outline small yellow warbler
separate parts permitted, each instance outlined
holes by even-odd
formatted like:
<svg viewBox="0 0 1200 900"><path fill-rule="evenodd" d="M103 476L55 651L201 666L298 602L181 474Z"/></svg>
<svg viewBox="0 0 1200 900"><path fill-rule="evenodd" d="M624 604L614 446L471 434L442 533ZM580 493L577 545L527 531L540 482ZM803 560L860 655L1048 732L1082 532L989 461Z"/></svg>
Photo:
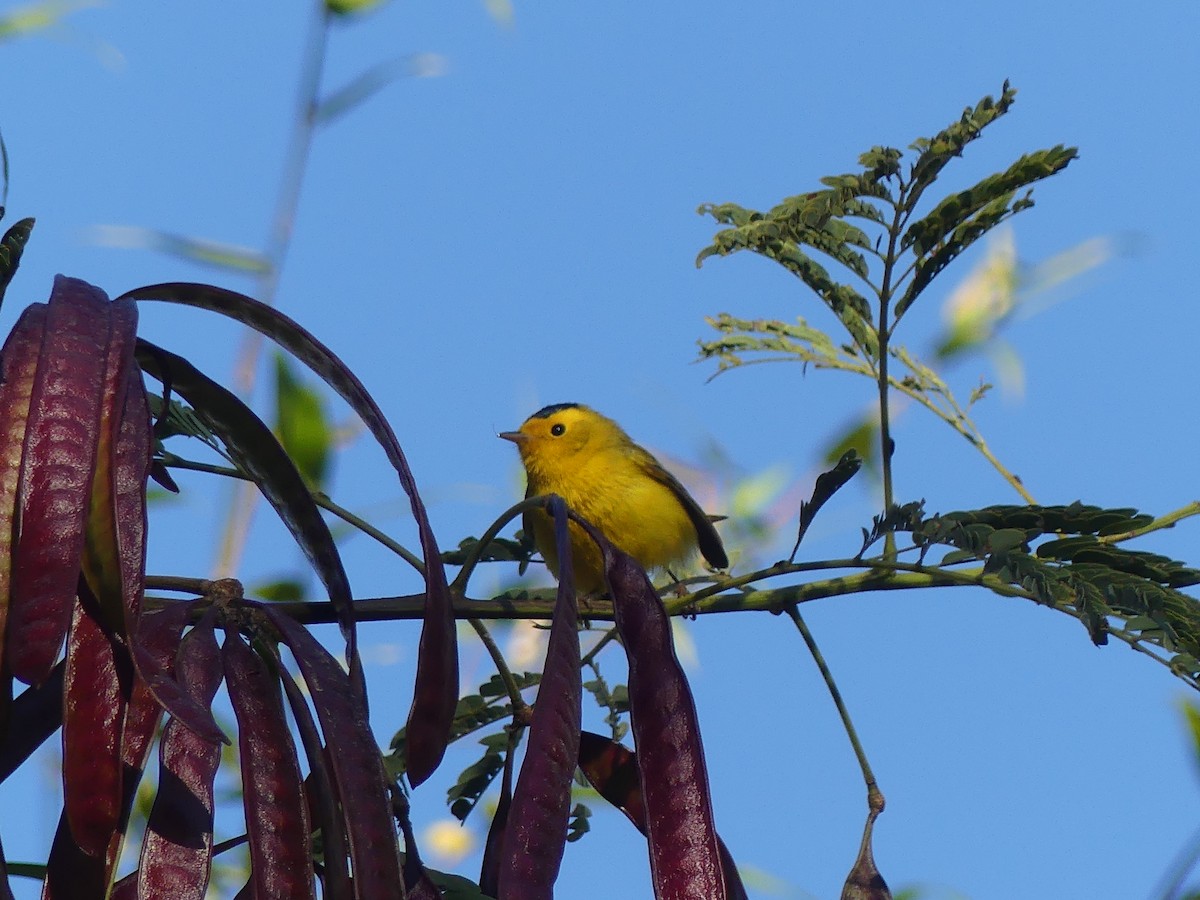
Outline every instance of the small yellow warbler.
<svg viewBox="0 0 1200 900"><path fill-rule="evenodd" d="M611 541L649 570L685 561L699 548L706 560L717 569L728 567L728 558L712 522L677 479L666 470L655 457L634 442L616 422L581 404L563 403L544 407L526 420L517 432L501 432L498 436L517 444L527 476L527 496L552 493L560 495L573 510L591 522ZM570 525L571 550L577 589L587 594L604 590L603 559L593 540L573 521ZM558 561L551 518L543 509L526 512L523 528L532 537L551 571L558 576Z"/></svg>

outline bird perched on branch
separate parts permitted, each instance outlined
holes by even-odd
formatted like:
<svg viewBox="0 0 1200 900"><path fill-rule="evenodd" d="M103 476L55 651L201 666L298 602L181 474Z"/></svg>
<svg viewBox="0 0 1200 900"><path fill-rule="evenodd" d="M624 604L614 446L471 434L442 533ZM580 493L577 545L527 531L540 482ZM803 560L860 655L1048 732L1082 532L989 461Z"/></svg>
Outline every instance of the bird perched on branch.
<svg viewBox="0 0 1200 900"><path fill-rule="evenodd" d="M654 456L633 441L616 422L581 404L563 403L547 406L530 416L517 431L502 432L497 436L516 443L527 475L527 496L555 493L562 497L571 509L595 525L610 541L636 559L648 571L687 561L698 549L711 565L719 569L728 567L727 555L712 520L679 482ZM586 594L604 590L603 557L592 539L573 521L569 529L577 590ZM523 526L556 577L559 569L551 516L541 509L526 512Z"/></svg>

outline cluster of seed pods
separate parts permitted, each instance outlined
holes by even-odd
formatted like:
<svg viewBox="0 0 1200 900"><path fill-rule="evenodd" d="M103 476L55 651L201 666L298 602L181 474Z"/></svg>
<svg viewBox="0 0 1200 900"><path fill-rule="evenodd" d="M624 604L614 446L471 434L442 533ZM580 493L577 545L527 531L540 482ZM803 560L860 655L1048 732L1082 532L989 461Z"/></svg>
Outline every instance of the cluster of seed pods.
<svg viewBox="0 0 1200 900"><path fill-rule="evenodd" d="M59 277L48 302L22 312L0 357L0 517L10 539L0 543L0 678L29 687L0 708L0 778L12 773L61 724L65 806L47 863L44 898L204 897L213 862L214 783L225 741L210 708L223 683L236 719L251 874L239 898L419 898L440 896L422 865L396 784L389 784L369 723L349 584L331 535L303 479L268 427L241 401L186 360L137 337L137 302L162 299L226 315L269 336L318 374L358 412L396 470L410 498L425 561L426 601L406 741L407 781L415 789L438 768L447 745L457 701L458 668L455 614L436 541L397 439L368 392L337 356L286 316L242 295L202 285L168 284L138 289L113 300L85 282ZM613 744L598 752L595 736L581 735L581 685L577 614L566 540L567 508L550 498L564 562L547 657L521 770L492 827L481 884L482 895L527 900L552 896L565 846L572 779L578 765L647 836L656 898L744 898L738 876L715 832L694 704L672 647L667 615L642 569L599 535L620 634L629 657L631 717L638 755ZM345 638L349 673L307 630L277 608L245 598L237 581L212 581L198 599L145 604L146 484L157 472L143 372L185 400L276 510L322 580ZM134 872L115 879L135 794L164 716L169 716L158 740L158 785ZM10 895L0 855L0 899ZM606 774L594 760L619 759Z"/></svg>

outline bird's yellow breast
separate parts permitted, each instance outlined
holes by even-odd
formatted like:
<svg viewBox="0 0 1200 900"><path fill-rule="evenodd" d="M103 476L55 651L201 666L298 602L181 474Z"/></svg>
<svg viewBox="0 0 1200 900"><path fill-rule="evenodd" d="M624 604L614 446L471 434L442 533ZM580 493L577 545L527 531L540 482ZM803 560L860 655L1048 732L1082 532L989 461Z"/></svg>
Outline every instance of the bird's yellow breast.
<svg viewBox="0 0 1200 900"><path fill-rule="evenodd" d="M647 473L642 459L628 448L618 446L579 456L526 463L531 494L559 493L572 509L598 527L611 542L635 558L646 569L662 568L688 559L696 547L696 531L683 506L670 488ZM596 593L604 588L602 557L593 540L577 525L571 522L570 535L577 590ZM541 510L530 513L528 521L549 568L557 575L559 568L551 518Z"/></svg>

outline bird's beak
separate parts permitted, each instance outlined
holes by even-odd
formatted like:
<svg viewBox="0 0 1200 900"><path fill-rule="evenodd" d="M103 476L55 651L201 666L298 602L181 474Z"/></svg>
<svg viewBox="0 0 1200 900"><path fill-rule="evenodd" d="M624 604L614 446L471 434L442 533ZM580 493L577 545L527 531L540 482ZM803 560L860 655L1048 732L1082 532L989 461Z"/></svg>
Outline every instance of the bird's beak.
<svg viewBox="0 0 1200 900"><path fill-rule="evenodd" d="M522 433L518 431L507 431L498 433L497 437L519 444L525 440L526 436Z"/></svg>

